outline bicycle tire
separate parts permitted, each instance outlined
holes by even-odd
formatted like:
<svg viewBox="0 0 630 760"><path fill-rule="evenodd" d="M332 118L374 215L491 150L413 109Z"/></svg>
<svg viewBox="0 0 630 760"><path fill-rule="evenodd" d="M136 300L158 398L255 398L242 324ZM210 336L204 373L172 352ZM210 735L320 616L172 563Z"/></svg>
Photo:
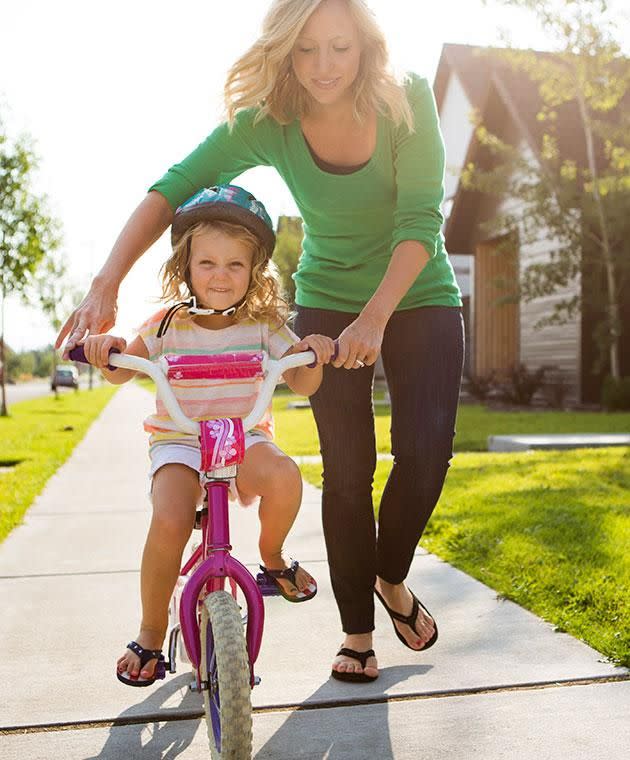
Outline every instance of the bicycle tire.
<svg viewBox="0 0 630 760"><path fill-rule="evenodd" d="M208 686L203 692L204 706L211 756L213 760L250 760L252 750L252 719L250 670L240 608L232 596L224 591L216 591L207 596L201 609L201 673Z"/></svg>

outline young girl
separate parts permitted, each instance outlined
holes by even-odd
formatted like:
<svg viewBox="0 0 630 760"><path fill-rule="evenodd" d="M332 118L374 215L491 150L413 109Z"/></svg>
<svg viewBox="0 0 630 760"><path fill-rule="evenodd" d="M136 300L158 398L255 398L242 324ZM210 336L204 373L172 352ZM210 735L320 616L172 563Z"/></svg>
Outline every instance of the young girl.
<svg viewBox="0 0 630 760"><path fill-rule="evenodd" d="M283 373L285 382L297 394L312 395L322 381L322 364L330 362L335 347L331 338L312 334L301 340L286 326L287 306L281 297L270 259L275 241L272 225L263 205L244 189L229 184L200 191L178 209L172 225L173 254L163 267L163 298L180 302L146 320L129 346L124 339L108 335L88 336L83 348L89 362L101 368L107 381L118 384L128 381L136 373L125 369L107 370L108 356L112 348L155 361L162 354L209 353L244 350L265 350L272 359L310 349L317 354L316 368L299 367ZM154 673L167 627L169 600L178 576L183 550L192 531L196 507L201 500L199 443L194 437L175 430L159 398L155 413L145 420L145 428L150 434L150 469L153 515L142 558L141 573L142 621L138 635L117 663L117 678L130 686L148 686L156 680ZM234 489L241 503L248 505L260 497L259 513L261 525L259 547L265 573L276 582L282 595L292 602L311 600L317 589L314 579L295 562L289 568L283 554L283 545L301 503L301 476L295 463L272 443L273 422L269 409L259 424L246 434L244 460L239 468ZM245 417L254 406L260 379L171 381L183 412L192 418ZM186 290L190 300L181 301Z"/></svg>

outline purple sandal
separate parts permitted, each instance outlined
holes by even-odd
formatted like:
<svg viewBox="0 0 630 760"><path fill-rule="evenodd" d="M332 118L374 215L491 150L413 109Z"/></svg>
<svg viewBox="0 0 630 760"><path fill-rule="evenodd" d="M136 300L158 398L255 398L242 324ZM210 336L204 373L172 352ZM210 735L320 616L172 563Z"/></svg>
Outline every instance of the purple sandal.
<svg viewBox="0 0 630 760"><path fill-rule="evenodd" d="M288 601L294 603L298 603L310 600L317 594L317 584L313 580L306 591L299 591L295 596L288 593L277 579L288 579L297 589L296 578L296 574L299 564L297 560L293 560L289 568L282 570L271 570L261 565L259 566L261 571L257 577L258 584L262 587L267 586L271 586Z"/></svg>
<svg viewBox="0 0 630 760"><path fill-rule="evenodd" d="M141 687L152 685L156 680L165 678L167 664L161 649L154 650L146 649L139 645L136 641L132 641L126 647L139 656L141 670L151 659L157 659L158 661L156 665L153 678L141 680L130 678L126 678L120 673L116 673L118 680L128 686Z"/></svg>

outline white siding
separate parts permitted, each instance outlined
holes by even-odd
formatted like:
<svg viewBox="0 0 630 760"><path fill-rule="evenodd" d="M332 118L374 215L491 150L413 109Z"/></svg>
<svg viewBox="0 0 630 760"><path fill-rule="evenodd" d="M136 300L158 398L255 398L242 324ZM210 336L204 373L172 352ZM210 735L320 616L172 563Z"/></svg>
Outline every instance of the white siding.
<svg viewBox="0 0 630 760"><path fill-rule="evenodd" d="M539 320L552 314L554 305L566 297L571 297L580 290L581 284L578 277L571 285L551 296L539 298L529 302L521 301L519 313L520 321L520 359L530 370L545 365L554 365L563 374L569 387L569 400L576 401L580 398L581 347L581 319L579 313L568 323L561 325L554 325L538 329L534 327ZM519 253L519 268L521 277L527 267L535 263L542 263L549 260L550 251L557 247L558 243L545 230L541 230L539 238L534 242L521 242ZM534 162L535 158L528 145L523 141L520 146L522 153ZM504 204L502 211L508 207L512 210L516 201L512 199Z"/></svg>
<svg viewBox="0 0 630 760"><path fill-rule="evenodd" d="M440 115L442 133L444 138L446 154L445 197L447 201L445 205L445 215L449 210L448 200L456 194L461 171L464 166L466 157L474 132L474 127L470 120L473 109L456 74L451 72L442 104Z"/></svg>
<svg viewBox="0 0 630 760"><path fill-rule="evenodd" d="M568 401L580 401L581 349L581 318L579 312L569 323L536 329L534 325L541 319L552 314L554 304L567 297L571 297L580 290L581 284L578 277L570 286L551 296L536 299L527 303L521 299L519 311L519 336L520 346L519 353L520 361L532 370L544 365L553 365L562 373L569 388ZM524 270L531 264L543 262L549 259L550 251L557 247L557 242L541 229L539 240L532 243L521 242L519 250L519 274L522 278ZM520 202L511 197L498 205L497 213L514 212ZM523 141L520 146L523 154L532 160L536 160L528 145Z"/></svg>
<svg viewBox="0 0 630 760"><path fill-rule="evenodd" d="M570 390L570 400L580 400L581 335L581 321L579 313L568 323L535 329L534 325L542 318L552 314L554 304L566 297L571 297L580 287L580 283L577 279L571 286L551 296L536 299L528 303L521 302L520 319L521 361L532 369L544 365L554 365L563 373L567 380ZM521 273L531 264L547 260L550 252L554 247L553 239L543 238L533 245L520 249L520 267Z"/></svg>

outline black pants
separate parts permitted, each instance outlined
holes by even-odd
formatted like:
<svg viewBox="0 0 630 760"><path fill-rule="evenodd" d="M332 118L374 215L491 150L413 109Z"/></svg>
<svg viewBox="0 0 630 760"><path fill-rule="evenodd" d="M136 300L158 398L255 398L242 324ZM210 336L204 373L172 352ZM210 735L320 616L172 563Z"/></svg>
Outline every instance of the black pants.
<svg viewBox="0 0 630 760"><path fill-rule="evenodd" d="M391 398L391 429L393 466L382 497L377 538L372 501L372 487L376 456L372 392L374 367L348 370L325 366L322 386L310 399L319 434L323 465L323 526L334 593L345 633L362 633L374 630L374 585L376 575L395 585L406 578L416 547L440 495L451 458L463 362L463 321L460 308L432 306L395 312L389 320L382 345L382 357ZM294 329L301 338L314 332L336 338L357 315L327 310L299 307Z"/></svg>

